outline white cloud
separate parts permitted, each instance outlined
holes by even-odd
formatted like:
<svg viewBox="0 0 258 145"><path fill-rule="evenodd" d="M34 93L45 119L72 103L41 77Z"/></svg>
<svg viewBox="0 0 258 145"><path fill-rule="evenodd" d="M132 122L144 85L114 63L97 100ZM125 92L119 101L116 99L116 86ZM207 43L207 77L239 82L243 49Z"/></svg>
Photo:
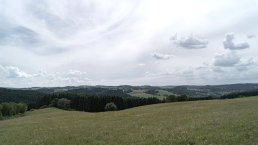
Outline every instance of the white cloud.
<svg viewBox="0 0 258 145"><path fill-rule="evenodd" d="M83 75L87 75L87 72L83 72L78 70L69 70L67 74L70 75L77 75L78 76Z"/></svg>
<svg viewBox="0 0 258 145"><path fill-rule="evenodd" d="M172 55L165 54L157 53L153 53L152 55L155 59L162 60L168 60L172 58L174 56Z"/></svg>
<svg viewBox="0 0 258 145"><path fill-rule="evenodd" d="M140 63L137 65L142 67L147 65L144 63Z"/></svg>
<svg viewBox="0 0 258 145"><path fill-rule="evenodd" d="M188 37L183 37L178 40L177 41L175 36L171 37L176 40L175 42L178 46L189 49L195 49L206 48L208 44L208 40L199 38L193 35L189 35Z"/></svg>
<svg viewBox="0 0 258 145"><path fill-rule="evenodd" d="M23 84L23 85L28 87L39 86L56 86L79 85L83 85L90 84L92 80L88 77L86 72L81 71L77 70L71 70L67 72L61 72L49 73L45 70L41 70L37 73L28 73L15 66L4 66L0 65L0 84L3 85L3 84L7 87L9 87L9 84L4 83L7 82L15 82L18 84L12 84L13 87L19 87L19 85ZM18 82L17 78L18 79L20 80Z"/></svg>
<svg viewBox="0 0 258 145"><path fill-rule="evenodd" d="M231 53L223 54L215 56L214 63L215 66L229 67L234 66L240 62L240 57L238 56L234 53L230 52Z"/></svg>
<svg viewBox="0 0 258 145"><path fill-rule="evenodd" d="M17 67L13 66L1 66L0 64L0 71L1 77L10 78L27 78L32 77L32 75L25 72L21 70Z"/></svg>
<svg viewBox="0 0 258 145"><path fill-rule="evenodd" d="M235 43L233 42L234 38L234 34L232 33L227 33L225 36L225 38L223 42L224 48L226 49L235 50L239 50L249 48L250 46L247 42L237 43Z"/></svg>

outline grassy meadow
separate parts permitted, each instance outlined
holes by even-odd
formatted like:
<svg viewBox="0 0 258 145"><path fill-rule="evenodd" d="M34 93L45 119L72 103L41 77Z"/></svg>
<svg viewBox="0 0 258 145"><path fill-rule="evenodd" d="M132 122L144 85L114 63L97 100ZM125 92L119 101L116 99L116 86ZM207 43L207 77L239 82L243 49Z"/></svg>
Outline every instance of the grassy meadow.
<svg viewBox="0 0 258 145"><path fill-rule="evenodd" d="M144 106L115 112L91 113L72 111L66 111L52 108L36 110L28 113L23 117L0 121L0 145L258 145L258 97L249 97L243 98L227 100L217 100L171 103Z"/></svg>
<svg viewBox="0 0 258 145"><path fill-rule="evenodd" d="M173 93L163 90L158 90L158 93L154 95L152 94L145 93L146 90L142 89L137 89L139 90L134 90L128 94L135 97L139 97L146 98L155 97L161 100L166 98L166 96L170 95L174 94Z"/></svg>

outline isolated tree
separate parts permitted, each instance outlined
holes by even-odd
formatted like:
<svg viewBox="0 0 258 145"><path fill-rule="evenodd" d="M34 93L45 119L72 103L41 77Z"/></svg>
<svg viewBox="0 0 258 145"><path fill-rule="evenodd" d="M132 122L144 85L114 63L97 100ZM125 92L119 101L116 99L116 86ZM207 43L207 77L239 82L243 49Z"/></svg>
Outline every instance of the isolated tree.
<svg viewBox="0 0 258 145"><path fill-rule="evenodd" d="M117 110L117 106L112 102L108 103L105 105L105 111L113 111Z"/></svg>
<svg viewBox="0 0 258 145"><path fill-rule="evenodd" d="M179 102L184 101L188 101L188 97L185 95L181 95L177 97L179 98L177 99Z"/></svg>
<svg viewBox="0 0 258 145"><path fill-rule="evenodd" d="M67 110L70 109L70 103L71 101L65 98L60 98L62 99L58 99L57 106L58 108Z"/></svg>
<svg viewBox="0 0 258 145"><path fill-rule="evenodd" d="M51 102L49 106L52 107L57 107L58 99L59 98L54 98Z"/></svg>
<svg viewBox="0 0 258 145"><path fill-rule="evenodd" d="M167 102L176 102L177 100L177 96L173 94L166 97Z"/></svg>
<svg viewBox="0 0 258 145"><path fill-rule="evenodd" d="M14 103L2 103L2 112L3 116L11 116L15 114L15 108L13 104Z"/></svg>

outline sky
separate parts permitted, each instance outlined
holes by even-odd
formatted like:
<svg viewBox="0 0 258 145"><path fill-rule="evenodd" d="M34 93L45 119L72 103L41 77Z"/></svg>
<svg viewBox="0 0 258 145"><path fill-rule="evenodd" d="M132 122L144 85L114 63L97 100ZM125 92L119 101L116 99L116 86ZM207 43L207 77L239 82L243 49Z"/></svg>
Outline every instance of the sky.
<svg viewBox="0 0 258 145"><path fill-rule="evenodd" d="M258 83L258 67L257 63L258 49L258 0L150 0L59 0L0 0L0 87L45 87L91 85L206 85L241 83Z"/></svg>

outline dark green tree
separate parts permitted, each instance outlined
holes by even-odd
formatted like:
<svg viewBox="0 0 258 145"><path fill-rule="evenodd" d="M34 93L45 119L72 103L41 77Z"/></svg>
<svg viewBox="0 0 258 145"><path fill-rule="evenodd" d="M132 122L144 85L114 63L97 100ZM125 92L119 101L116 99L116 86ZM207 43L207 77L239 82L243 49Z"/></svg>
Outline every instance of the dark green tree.
<svg viewBox="0 0 258 145"><path fill-rule="evenodd" d="M181 95L177 97L177 101L181 102L184 101L188 101L188 97L185 95Z"/></svg>
<svg viewBox="0 0 258 145"><path fill-rule="evenodd" d="M17 110L18 108L17 112L20 113L25 113L28 109L28 105L24 103L18 103L17 106Z"/></svg>
<svg viewBox="0 0 258 145"><path fill-rule="evenodd" d="M174 95L170 95L166 97L167 102L176 102L177 100L177 96L173 94Z"/></svg>
<svg viewBox="0 0 258 145"><path fill-rule="evenodd" d="M49 106L52 107L57 107L58 102L58 98L54 98L51 102Z"/></svg>
<svg viewBox="0 0 258 145"><path fill-rule="evenodd" d="M65 98L60 98L62 99L58 99L57 104L57 106L58 108L67 110L70 109L70 103L71 101Z"/></svg>

